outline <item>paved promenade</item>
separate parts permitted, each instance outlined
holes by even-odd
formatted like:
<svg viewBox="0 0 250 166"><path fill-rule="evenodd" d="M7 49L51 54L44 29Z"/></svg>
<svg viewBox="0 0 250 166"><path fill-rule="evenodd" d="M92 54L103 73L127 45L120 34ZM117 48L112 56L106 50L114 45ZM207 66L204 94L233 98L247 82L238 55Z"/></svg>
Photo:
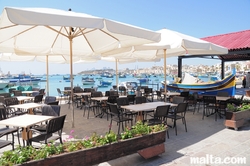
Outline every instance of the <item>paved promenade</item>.
<svg viewBox="0 0 250 166"><path fill-rule="evenodd" d="M227 129L224 125L224 119L218 119L215 121L215 116L206 117L202 121L202 109L198 112L188 111L186 115L187 127L188 132L185 132L184 126L180 120L177 123L178 134L176 137L174 128L169 128L169 132L170 138L165 141L165 153L156 157L146 160L137 153L113 160L98 164L100 166L176 166L202 165L207 166L225 165L227 164L215 164L211 163L197 164L191 164L190 157L205 157L209 155L223 159L226 157L246 157L246 165L250 165L250 121L245 122L245 126L236 131L232 129ZM64 130L63 137L67 138L70 132L74 129L74 136L78 138L82 138L90 135L95 132L98 134L104 134L108 131L109 123L104 115L104 118L95 117L91 112L89 120L83 116L83 110L78 108L74 108L74 127L72 127L72 108L68 109L68 104L61 104L61 115L67 114ZM117 128L115 122L112 127L112 130L116 132ZM12 147L7 147L0 150L0 154L5 150L9 149ZM244 165L244 164L229 164L226 165ZM241 89L243 93L245 89Z"/></svg>

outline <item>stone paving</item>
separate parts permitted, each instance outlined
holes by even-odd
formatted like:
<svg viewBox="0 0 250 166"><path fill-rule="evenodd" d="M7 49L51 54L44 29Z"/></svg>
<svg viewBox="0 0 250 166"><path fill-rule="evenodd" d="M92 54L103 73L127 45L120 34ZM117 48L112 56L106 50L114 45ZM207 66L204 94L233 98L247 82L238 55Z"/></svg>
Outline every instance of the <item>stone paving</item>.
<svg viewBox="0 0 250 166"><path fill-rule="evenodd" d="M212 163L196 164L192 164L190 158L193 157L199 157L204 158L208 155L212 155L214 157L219 157L223 159L227 157L246 157L246 165L250 165L250 121L246 121L245 126L236 131L233 129L227 129L224 125L224 119L218 119L215 121L215 116L206 117L202 121L202 110L194 113L191 110L186 113L187 129L189 131L185 132L184 126L181 121L177 121L177 129L178 133L176 136L174 128L169 128L170 139L166 139L165 146L166 152L160 155L147 160L143 158L137 153L102 163L98 164L98 166L167 166L178 166L201 165L207 166L228 165L245 165L243 164L216 164ZM103 118L95 117L91 112L89 120L83 116L83 110L78 108L74 108L74 127L72 127L72 108L69 109L67 104L62 104L61 115L67 114L64 130L64 138L67 138L70 132L74 129L74 136L78 138L82 138L86 136L90 136L94 131L98 134L104 134L108 131L109 123L109 119L108 122L105 115ZM116 132L118 127L114 124L111 129ZM7 147L0 150L0 153L11 148L12 147Z"/></svg>

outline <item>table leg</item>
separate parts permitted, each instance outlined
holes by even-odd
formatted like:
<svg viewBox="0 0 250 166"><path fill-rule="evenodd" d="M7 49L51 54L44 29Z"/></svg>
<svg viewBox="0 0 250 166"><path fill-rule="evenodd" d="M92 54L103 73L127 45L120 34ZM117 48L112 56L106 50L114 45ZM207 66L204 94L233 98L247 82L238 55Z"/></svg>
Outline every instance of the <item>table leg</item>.
<svg viewBox="0 0 250 166"><path fill-rule="evenodd" d="M23 128L22 133L22 139L27 142L26 143L28 146L29 142L28 144L28 139L32 137L32 132L29 132L30 128L31 127L26 127L28 128Z"/></svg>
<svg viewBox="0 0 250 166"><path fill-rule="evenodd" d="M136 121L143 121L144 120L143 115L141 110L140 113L139 111L136 119Z"/></svg>

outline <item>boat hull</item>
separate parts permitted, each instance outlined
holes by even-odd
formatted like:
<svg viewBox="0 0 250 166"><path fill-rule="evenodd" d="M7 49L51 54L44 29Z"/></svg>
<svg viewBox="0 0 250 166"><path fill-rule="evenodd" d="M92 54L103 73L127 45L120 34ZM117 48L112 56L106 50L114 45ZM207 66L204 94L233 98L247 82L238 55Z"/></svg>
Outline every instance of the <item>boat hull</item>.
<svg viewBox="0 0 250 166"><path fill-rule="evenodd" d="M193 92L198 92L199 94L206 95L218 95L216 94L220 91L224 91L228 92L230 96L234 96L235 94L235 74L233 74L220 81L218 81L211 83L205 83L187 84L175 83L167 85L167 90L171 91L175 91L179 92L183 91L188 90L192 93ZM164 88L164 83L162 83L163 85Z"/></svg>

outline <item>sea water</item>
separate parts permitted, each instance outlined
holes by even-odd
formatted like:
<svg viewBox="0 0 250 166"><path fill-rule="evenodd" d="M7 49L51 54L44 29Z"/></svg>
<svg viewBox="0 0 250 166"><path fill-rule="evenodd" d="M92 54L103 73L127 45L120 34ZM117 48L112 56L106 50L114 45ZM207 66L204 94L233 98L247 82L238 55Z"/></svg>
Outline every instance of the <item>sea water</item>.
<svg viewBox="0 0 250 166"><path fill-rule="evenodd" d="M98 87L98 92L99 91L105 92L113 88L113 85L116 85L116 76L115 76L112 78L110 78L102 77L98 75L92 76L87 76L93 79L94 77L95 83L94 85L83 85L82 82L82 77L86 77L86 76L79 75L75 75L74 78L73 82L73 86L78 86L82 88ZM49 88L49 94L45 94L47 95L54 96L58 96L57 88L59 88L62 92L64 89L64 87L70 87L71 85L70 81L68 80L63 80L63 76L65 75L50 75L48 81L49 79L49 85L48 90ZM149 82L145 84L141 84L141 85L146 86L146 85L153 88L155 90L161 88L161 81L165 80L163 76L150 76L149 78ZM138 78L132 76L128 76L125 78L118 78L118 83L122 82L131 81L138 82L138 86L140 85L138 79ZM47 89L47 85L46 81L42 81L37 85L31 85L32 87L37 88L43 89ZM112 83L110 86L106 87L99 87L97 86L100 85L100 80L107 81L112 81ZM1 90L0 94L2 92L8 92L8 88ZM173 80L173 78L171 77L167 77L167 80ZM43 75L43 79L47 79L47 77Z"/></svg>
<svg viewBox="0 0 250 166"><path fill-rule="evenodd" d="M79 75L75 75L74 78L73 82L73 86L78 86L84 89L85 88L98 87L98 92L99 91L105 92L113 88L112 86L117 84L116 83L116 75L112 78L108 78L99 76L100 75L89 76L87 77L93 78L94 78L96 84L92 85L83 85L82 82L82 77L86 77L86 76ZM63 76L66 76L64 75L49 75L49 88L48 86L49 92L50 93L45 95L56 96L58 96L57 88L59 88L62 92L64 89L64 87L70 87L71 85L70 81L68 80L63 80ZM154 91L155 90L159 90L161 87L162 89L161 81L165 80L163 75L161 76L150 76L149 78L149 82L141 85L144 86L152 87ZM125 78L118 78L118 85L121 81L122 82L130 81L137 82L139 87L139 84L138 78L129 75ZM37 85L30 85L35 88L46 89L45 92L47 91L47 83L46 81L42 81ZM107 87L99 87L97 86L100 85L100 80L107 81L112 81L111 85ZM173 77L167 75L167 79L170 83L171 82L173 81ZM8 88L3 89L5 90L0 90L0 93L7 92L9 92ZM48 78L45 76L43 76L43 80ZM206 82L208 80L203 79L202 80Z"/></svg>

